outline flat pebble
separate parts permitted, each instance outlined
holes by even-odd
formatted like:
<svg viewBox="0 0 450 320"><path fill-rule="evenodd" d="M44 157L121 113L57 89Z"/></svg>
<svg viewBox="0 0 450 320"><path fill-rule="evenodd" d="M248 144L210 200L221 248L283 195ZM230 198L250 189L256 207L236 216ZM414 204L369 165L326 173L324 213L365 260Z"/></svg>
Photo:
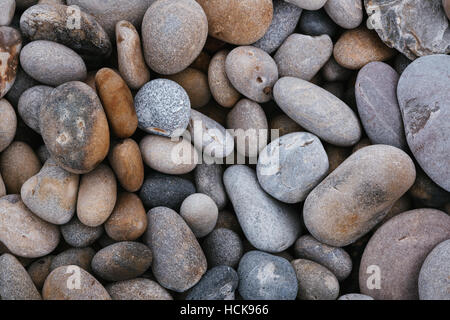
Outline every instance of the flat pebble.
<svg viewBox="0 0 450 320"><path fill-rule="evenodd" d="M173 300L173 299L169 292L158 284L157 282L148 279L142 278L136 278L136 279L121 281L110 284L106 288L106 289L110 295L113 300Z"/></svg>
<svg viewBox="0 0 450 320"><path fill-rule="evenodd" d="M10 24L13 18L16 7L16 3L15 0L4 0L0 5L0 26L6 26Z"/></svg>
<svg viewBox="0 0 450 320"><path fill-rule="evenodd" d="M333 38L335 37L339 28L338 27L323 10L311 11L303 10L298 26L298 29L301 34L312 36L316 36L327 35Z"/></svg>
<svg viewBox="0 0 450 320"><path fill-rule="evenodd" d="M35 131L40 134L39 121L40 110L41 106L45 101L48 96L49 96L53 89L52 87L42 85L38 85L30 88L23 92L19 99L18 104L18 112L24 122L31 128Z"/></svg>
<svg viewBox="0 0 450 320"><path fill-rule="evenodd" d="M16 133L17 125L17 117L14 109L10 103L5 99L1 99L0 102L0 153L4 150L10 145L13 140Z"/></svg>
<svg viewBox="0 0 450 320"><path fill-rule="evenodd" d="M91 245L97 240L101 237L104 231L102 226L94 227L90 227L82 224L75 215L70 222L60 227L61 233L64 239L69 245L73 247L80 248L86 247Z"/></svg>
<svg viewBox="0 0 450 320"><path fill-rule="evenodd" d="M64 251L53 257L50 266L50 272L62 266L75 265L89 272L91 271L91 262L96 252L90 247L84 248L71 248Z"/></svg>
<svg viewBox="0 0 450 320"><path fill-rule="evenodd" d="M0 99L4 97L12 87L15 81L18 69L19 63L19 54L22 48L22 37L19 31L14 28L5 26L0 26L0 53L2 57L2 62L6 65L0 71Z"/></svg>
<svg viewBox="0 0 450 320"><path fill-rule="evenodd" d="M209 164L202 162L197 165L194 174L195 181L197 192L205 194L212 198L216 204L219 210L221 210L227 205L228 199L223 182L223 168L221 164Z"/></svg>
<svg viewBox="0 0 450 320"><path fill-rule="evenodd" d="M210 233L214 228L216 224L218 216L218 209L213 199L206 195L201 193L196 193L188 196L182 203L180 209L180 214L189 226L196 237L199 238L203 237Z"/></svg>
<svg viewBox="0 0 450 320"><path fill-rule="evenodd" d="M212 267L219 266L223 266L236 267L243 254L243 245L239 236L232 230L223 228L219 228L212 231L205 239L202 245L205 254L208 262L208 266Z"/></svg>
<svg viewBox="0 0 450 320"><path fill-rule="evenodd" d="M211 95L208 82L208 77L202 72L196 69L192 68L187 68L182 71L178 73L171 75L167 76L167 78L176 82L184 88L189 97L191 106L193 108L200 108L206 105L210 101Z"/></svg>
<svg viewBox="0 0 450 320"><path fill-rule="evenodd" d="M46 256L41 258L35 261L28 267L27 271L37 289L41 290L44 284L45 280L51 271L50 268L54 255L48 255Z"/></svg>
<svg viewBox="0 0 450 320"><path fill-rule="evenodd" d="M362 23L363 19L363 7L362 0L328 0L325 4L324 8L326 12L334 22L343 28L348 29L353 29L357 27Z"/></svg>
<svg viewBox="0 0 450 320"><path fill-rule="evenodd" d="M217 266L207 271L200 281L190 290L186 297L186 300L234 300L236 290L238 286L238 275L235 270L228 266Z"/></svg>
<svg viewBox="0 0 450 320"><path fill-rule="evenodd" d="M355 293L349 293L351 294L346 294L339 297L337 300L375 300L371 297L366 295Z"/></svg>

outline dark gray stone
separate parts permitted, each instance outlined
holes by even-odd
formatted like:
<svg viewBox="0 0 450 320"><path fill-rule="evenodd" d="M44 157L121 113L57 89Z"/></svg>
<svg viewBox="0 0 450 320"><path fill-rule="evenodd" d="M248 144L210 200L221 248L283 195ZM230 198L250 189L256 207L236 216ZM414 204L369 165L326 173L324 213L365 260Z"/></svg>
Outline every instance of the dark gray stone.
<svg viewBox="0 0 450 320"><path fill-rule="evenodd" d="M235 292L238 285L238 275L235 270L227 266L217 266L205 272L206 273L198 283L191 289L186 297L186 300L234 300Z"/></svg>
<svg viewBox="0 0 450 320"><path fill-rule="evenodd" d="M89 227L81 223L75 215L70 222L60 227L61 233L65 241L70 245L74 247L86 247L92 245L96 240L100 238L104 231L103 226L93 227Z"/></svg>
<svg viewBox="0 0 450 320"><path fill-rule="evenodd" d="M54 88L47 86L39 85L28 89L21 94L18 104L18 111L21 117L28 126L38 133L40 133L39 125L39 121L40 107L51 92Z"/></svg>
<svg viewBox="0 0 450 320"><path fill-rule="evenodd" d="M223 169L221 164L208 164L204 162L197 165L194 173L195 177L195 182L198 192L206 194L214 200L219 210L222 210L226 205L228 200L223 183L222 179L223 175Z"/></svg>
<svg viewBox="0 0 450 320"><path fill-rule="evenodd" d="M241 239L234 231L224 228L220 228L212 231L205 239L202 246L208 262L208 267L225 266L234 267L237 265L243 254L243 245Z"/></svg>
<svg viewBox="0 0 450 320"><path fill-rule="evenodd" d="M326 34L333 38L337 35L337 32L339 28L329 17L323 10L311 11L303 10L298 26L300 33L307 35L314 36L318 36Z"/></svg>

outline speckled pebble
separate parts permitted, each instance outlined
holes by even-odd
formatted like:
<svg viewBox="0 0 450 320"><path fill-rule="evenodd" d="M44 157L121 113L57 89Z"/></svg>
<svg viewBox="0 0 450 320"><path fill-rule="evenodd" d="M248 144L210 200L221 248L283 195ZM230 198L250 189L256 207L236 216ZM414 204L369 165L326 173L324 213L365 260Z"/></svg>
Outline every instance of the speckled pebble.
<svg viewBox="0 0 450 320"><path fill-rule="evenodd" d="M106 289L114 301L115 300L173 300L173 299L169 292L158 284L157 282L148 279L142 278L136 278L136 279L121 281L110 284L106 287Z"/></svg>
<svg viewBox="0 0 450 320"><path fill-rule="evenodd" d="M216 224L218 215L218 210L217 206L214 201L208 196L199 192L194 194L190 195L185 199L181 205L180 210L180 214L186 222L196 237L199 238L203 237L210 233L214 228Z"/></svg>
<svg viewBox="0 0 450 320"><path fill-rule="evenodd" d="M202 245L208 262L208 267L223 266L236 267L243 254L243 245L239 236L232 230L223 228L219 228L212 231L205 239Z"/></svg>
<svg viewBox="0 0 450 320"><path fill-rule="evenodd" d="M64 239L67 243L73 247L86 247L91 245L100 238L104 231L103 226L93 227L89 227L81 223L75 215L70 222L60 227L61 233Z"/></svg>
<svg viewBox="0 0 450 320"><path fill-rule="evenodd" d="M90 247L85 248L71 248L64 251L53 257L49 269L50 272L62 266L74 265L78 266L87 271L91 273L91 262L96 252Z"/></svg>
<svg viewBox="0 0 450 320"><path fill-rule="evenodd" d="M200 281L190 290L186 297L186 300L234 300L236 290L238 286L238 275L235 270L227 266L217 266L207 271Z"/></svg>
<svg viewBox="0 0 450 320"><path fill-rule="evenodd" d="M202 72L196 69L189 67L178 73L171 75L167 76L167 78L176 82L184 88L189 97L191 106L193 108L200 108L204 106L209 102L211 97L211 93L209 88L208 79L206 75Z"/></svg>
<svg viewBox="0 0 450 320"><path fill-rule="evenodd" d="M53 89L52 87L42 85L38 85L28 89L20 96L18 104L18 112L21 117L26 124L35 131L40 134L39 121L39 117L41 105L45 102L46 98L49 96Z"/></svg>
<svg viewBox="0 0 450 320"><path fill-rule="evenodd" d="M53 255L48 255L46 256L41 258L35 261L29 266L28 265L27 271L31 278L34 284L38 290L41 290L44 284L45 280L49 274L51 270L50 269L51 264L54 257Z"/></svg>
<svg viewBox="0 0 450 320"><path fill-rule="evenodd" d="M363 19L363 7L362 0L328 0L325 4L324 8L326 12L331 18L337 24L343 28L348 29L353 29L357 27L362 23Z"/></svg>

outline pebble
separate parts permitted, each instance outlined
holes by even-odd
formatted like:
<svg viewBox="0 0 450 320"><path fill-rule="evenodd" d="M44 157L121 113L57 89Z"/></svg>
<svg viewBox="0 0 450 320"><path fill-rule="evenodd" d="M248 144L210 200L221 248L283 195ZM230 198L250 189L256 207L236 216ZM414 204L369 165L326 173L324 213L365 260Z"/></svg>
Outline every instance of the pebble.
<svg viewBox="0 0 450 320"><path fill-rule="evenodd" d="M364 251L361 261L359 276L359 281L361 293L372 296L376 300L415 300L419 299L418 280L421 266L429 253L436 245L450 237L450 217L442 211L431 209L416 209L402 213L391 219L379 228L371 238ZM370 289L376 283L373 276L377 271L371 265L378 266L381 288L376 290Z"/></svg>
<svg viewBox="0 0 450 320"><path fill-rule="evenodd" d="M0 5L0 26L8 26L11 22L13 18L16 7L16 3L15 0L4 0Z"/></svg>
<svg viewBox="0 0 450 320"><path fill-rule="evenodd" d="M449 277L450 271L450 240L446 240L437 245L427 256L421 268L418 282L419 294L420 300L450 300L449 287L450 289L450 281Z"/></svg>
<svg viewBox="0 0 450 320"><path fill-rule="evenodd" d="M207 17L208 23L208 30L210 36L235 45L247 45L255 42L264 36L272 21L273 15L273 4L271 0L252 0L244 2L237 0L198 0L197 2L201 5Z"/></svg>
<svg viewBox="0 0 450 320"><path fill-rule="evenodd" d="M222 228L215 228L205 239L202 246L208 262L209 267L223 266L236 267L243 254L243 244L238 234L230 229Z"/></svg>
<svg viewBox="0 0 450 320"><path fill-rule="evenodd" d="M123 20L116 23L115 29L118 61L118 68L123 79L131 89L136 90L140 89L142 86L150 80L150 72L145 62L142 49L140 36L133 24L128 21Z"/></svg>
<svg viewBox="0 0 450 320"><path fill-rule="evenodd" d="M302 34L312 36L316 36L327 35L332 38L333 38L337 35L338 27L323 10L311 11L303 10L298 26L298 31Z"/></svg>
<svg viewBox="0 0 450 320"><path fill-rule="evenodd" d="M82 224L75 215L70 222L60 227L61 233L66 243L75 248L80 248L87 247L91 245L101 237L104 231L102 226L94 227L90 227Z"/></svg>
<svg viewBox="0 0 450 320"><path fill-rule="evenodd" d="M120 281L133 279L143 274L150 266L152 262L152 252L146 245L136 242L125 241L123 242L119 242L106 247L97 252L93 258L91 263L93 272L100 277L108 281Z"/></svg>
<svg viewBox="0 0 450 320"><path fill-rule="evenodd" d="M233 107L240 98L240 94L233 86L229 80L225 68L225 64L226 58L229 54L229 50L221 50L214 55L209 65L208 70L208 82L211 94L217 103L222 106L228 108Z"/></svg>
<svg viewBox="0 0 450 320"><path fill-rule="evenodd" d="M220 210L224 209L228 201L228 199L222 179L223 175L223 168L221 164L209 164L202 162L197 165L194 174L195 182L197 191L206 195L213 199L217 206L219 211Z"/></svg>
<svg viewBox="0 0 450 320"><path fill-rule="evenodd" d="M106 286L106 289L110 295L113 300L173 300L173 299L169 292L158 284L157 282L148 279L140 278L122 281L121 281L110 284Z"/></svg>
<svg viewBox="0 0 450 320"><path fill-rule="evenodd" d="M264 51L258 48L250 46L241 46L232 50L227 56L225 63L225 68L227 76L234 88L246 97L259 103L268 102L272 96L272 88L278 79L278 70L277 65L270 55Z"/></svg>
<svg viewBox="0 0 450 320"><path fill-rule="evenodd" d="M134 192L140 189L144 180L144 167L141 152L137 143L132 139L128 138L117 142L112 145L109 154L109 162L122 188L129 192Z"/></svg>
<svg viewBox="0 0 450 320"><path fill-rule="evenodd" d="M184 88L189 97L191 106L193 108L200 108L206 105L210 101L211 95L208 82L208 77L203 72L193 68L187 68L182 71L178 73L171 75L167 76L167 78L176 82Z"/></svg>
<svg viewBox="0 0 450 320"><path fill-rule="evenodd" d="M30 88L23 92L19 99L18 104L18 112L22 119L26 124L35 131L40 134L39 121L40 109L42 104L45 103L46 98L51 94L53 88L48 86L43 85L39 85Z"/></svg>
<svg viewBox="0 0 450 320"><path fill-rule="evenodd" d="M41 133L46 146L52 157L60 166L68 171L79 174L91 172L107 155L109 148L109 141L110 137L107 119L100 100L94 90L90 87L82 82L75 81L73 82L68 82L54 89L46 101L41 107L40 114L40 123Z"/></svg>
<svg viewBox="0 0 450 320"><path fill-rule="evenodd" d="M448 101L450 97L450 82L441 79L447 79L450 72L450 57L446 55L431 55L417 59L408 66L401 76L397 88L397 94L405 128L407 142L415 158L424 171L434 182L447 191L450 192L450 173L448 160L450 156L450 125L448 121L450 114L450 105Z"/></svg>
<svg viewBox="0 0 450 320"><path fill-rule="evenodd" d="M273 17L270 25L264 36L252 45L265 51L270 54L277 50L288 36L294 32L300 18L302 11L300 7L296 5L295 1L273 0ZM287 3L289 2L294 4Z"/></svg>
<svg viewBox="0 0 450 320"><path fill-rule="evenodd" d="M52 260L49 268L49 272L50 272L58 268L58 267L72 265L78 266L83 269L89 272L91 271L91 262L95 254L95 252L92 248L88 247L86 248L71 248L64 251L55 256Z"/></svg>
<svg viewBox="0 0 450 320"><path fill-rule="evenodd" d="M177 137L181 135L188 125L191 108L189 97L185 90L178 84L172 80L164 79L155 79L144 85L135 96L135 107L138 119L138 127L143 130L149 133L164 136Z"/></svg>
<svg viewBox="0 0 450 320"><path fill-rule="evenodd" d="M38 173L29 179L22 185L20 193L24 204L36 215L42 219L53 224L59 225L64 224L70 221L74 214L76 209L78 188L79 184L79 175L68 172L57 165L53 159L49 159Z"/></svg>
<svg viewBox="0 0 450 320"><path fill-rule="evenodd" d="M239 154L249 158L257 157L260 152L266 147L268 140L268 123L266 115L263 108L256 102L246 99L241 99L227 115L227 129L234 129L234 134L236 149Z"/></svg>
<svg viewBox="0 0 450 320"><path fill-rule="evenodd" d="M285 203L297 203L303 201L309 193L318 183L324 179L328 172L329 165L327 155L319 139L312 134L305 132L297 132L285 135L269 144L260 154L256 170L259 183L264 190L273 197Z"/></svg>
<svg viewBox="0 0 450 320"><path fill-rule="evenodd" d="M414 164L410 157L400 149L385 145L373 145L361 149L349 157L317 186L308 196L304 203L303 212L304 223L312 236L321 242L332 246L341 247L351 244L367 233L384 218L394 203L411 187L414 182L416 174Z"/></svg>
<svg viewBox="0 0 450 320"><path fill-rule="evenodd" d="M0 133L1 131L0 138L0 153L4 150L10 145L14 138L16 133L17 125L17 117L14 109L10 103L5 99L0 99Z"/></svg>
<svg viewBox="0 0 450 320"><path fill-rule="evenodd" d="M42 298L28 273L18 260L12 255L7 253L0 256L0 298L3 300L41 300Z"/></svg>
<svg viewBox="0 0 450 320"><path fill-rule="evenodd" d="M52 255L48 255L46 256L41 258L35 261L28 267L27 271L37 289L41 290L44 284L45 280L49 274L50 272L50 267L54 256Z"/></svg>
<svg viewBox="0 0 450 320"><path fill-rule="evenodd" d="M130 90L124 80L113 69L107 68L103 68L96 73L95 80L96 88L108 119L109 124L113 133L119 138L128 138L137 130L138 120L134 106L133 97Z"/></svg>
<svg viewBox="0 0 450 320"><path fill-rule="evenodd" d="M208 32L208 24L207 17L201 6L195 0L168 0L155 2L150 7L145 14L142 25L142 36L144 56L148 66L156 72L165 75L175 74L183 70L187 67L195 60L202 50L207 38Z"/></svg>
<svg viewBox="0 0 450 320"><path fill-rule="evenodd" d="M112 300L105 288L95 278L82 268L74 265L69 266L62 266L52 271L47 278L42 291L43 300ZM79 276L79 281L75 282L73 279L74 275ZM79 285L79 289L74 290L74 286Z"/></svg>
<svg viewBox="0 0 450 320"><path fill-rule="evenodd" d="M180 215L181 215L196 237L199 238L203 237L209 234L214 228L216 224L218 216L218 209L213 199L206 195L201 193L196 193L188 196L182 203L180 209Z"/></svg>
<svg viewBox="0 0 450 320"><path fill-rule="evenodd" d="M0 198L0 241L16 256L28 258L35 258L42 257L49 254L55 249L59 242L60 238L58 227L43 220L32 213L21 200L19 195L11 194Z"/></svg>
<svg viewBox="0 0 450 320"><path fill-rule="evenodd" d="M244 165L234 165L229 167L224 174L224 184L229 197L246 237L255 248L269 252L279 252L283 251L292 245L301 233L300 219L298 213L292 208L274 199L264 192L259 184L254 170Z"/></svg>
<svg viewBox="0 0 450 320"><path fill-rule="evenodd" d="M448 18L450 19L450 1L448 0L443 0L443 4L444 10Z"/></svg>
<svg viewBox="0 0 450 320"><path fill-rule="evenodd" d="M19 31L13 28L5 26L0 26L0 53L2 58L1 61L5 66L1 68L0 73L0 99L4 97L12 87L15 81L18 69L19 63L19 54L22 48L22 37Z"/></svg>
<svg viewBox="0 0 450 320"><path fill-rule="evenodd" d="M200 281L190 290L186 297L186 300L234 300L235 296L235 290L237 289L239 280L238 275L235 270L228 266L216 266L207 271Z"/></svg>
<svg viewBox="0 0 450 320"><path fill-rule="evenodd" d="M242 297L247 300L295 300L298 290L298 285L295 271L291 264L286 259L263 252L259 251L250 251L245 254L240 261L238 269L239 281L239 292Z"/></svg>
<svg viewBox="0 0 450 320"><path fill-rule="evenodd" d="M364 28L355 29L349 30L343 33L335 44L333 54L338 64L347 69L356 70L360 69L368 63L376 61L384 61L390 59L395 55L395 51L387 46L382 42L374 31L368 30Z"/></svg>
<svg viewBox="0 0 450 320"><path fill-rule="evenodd" d="M335 247L329 246L318 241L308 234L299 238L294 245L295 257L310 260L319 264L325 267L333 273L339 281L345 280L350 274L352 270L352 260L349 254L344 249Z"/></svg>
<svg viewBox="0 0 450 320"><path fill-rule="evenodd" d="M133 241L139 238L144 233L147 228L147 220L146 213L142 201L135 193L123 192L118 195L115 207L109 218L104 224L105 230L108 236L117 241Z"/></svg>
<svg viewBox="0 0 450 320"><path fill-rule="evenodd" d="M197 151L188 139L178 139L178 141L167 137L152 135L146 135L141 141L139 145L144 163L153 169L162 173L176 175L181 174L185 174L194 170L199 160L199 156Z"/></svg>
<svg viewBox="0 0 450 320"><path fill-rule="evenodd" d="M353 29L357 27L362 23L363 19L363 7L362 0L329 0L325 3L324 8L326 12L333 21L341 27L347 29Z"/></svg>
<svg viewBox="0 0 450 320"><path fill-rule="evenodd" d="M43 145L39 146L37 150L36 151L37 156L39 159L41 163L45 163L49 158L50 160L50 155L44 143Z"/></svg>
<svg viewBox="0 0 450 320"><path fill-rule="evenodd" d="M281 137L287 134L297 132L304 131L304 129L293 120L286 115L284 114L280 114L280 115L273 117L271 121L270 122L270 129L273 130L277 130L279 137ZM272 133L271 133L271 137L274 134ZM271 139L274 140L274 137Z"/></svg>
<svg viewBox="0 0 450 320"><path fill-rule="evenodd" d="M41 168L41 165L36 155L30 146L24 142L14 141L0 154L0 172L8 194L20 194L21 187L27 180L38 173Z"/></svg>
<svg viewBox="0 0 450 320"><path fill-rule="evenodd" d="M337 300L375 300L371 297L366 295L355 293L349 293L351 294L346 294L339 297Z"/></svg>
<svg viewBox="0 0 450 320"><path fill-rule="evenodd" d="M77 215L80 222L87 226L92 227L100 226L108 219L114 208L116 202L117 186L116 180L113 171L106 165L100 164L97 168L87 174L82 175L78 192L77 209Z"/></svg>
<svg viewBox="0 0 450 320"><path fill-rule="evenodd" d="M351 75L352 71L343 67L337 63L333 56L332 55L326 64L325 62L325 64L321 70L321 74L323 77L325 81L333 82L336 81L344 81L348 79Z"/></svg>
<svg viewBox="0 0 450 320"><path fill-rule="evenodd" d="M61 44L45 40L39 40L31 42L24 46L20 53L20 62L23 69L27 73L33 78L43 84L51 86L58 86L71 81L83 81L87 76L86 65L80 56L73 50Z"/></svg>
<svg viewBox="0 0 450 320"><path fill-rule="evenodd" d="M177 210L181 205L184 199L190 195L195 193L196 189L193 183L189 180L181 177L153 172L147 176L140 191L140 197L145 207L149 208L160 207L158 206L166 207Z"/></svg>
<svg viewBox="0 0 450 320"><path fill-rule="evenodd" d="M335 300L338 298L340 289L338 280L332 272L323 266L315 262L303 259L296 259L291 262L296 274L298 281L298 299L303 300Z"/></svg>
<svg viewBox="0 0 450 320"><path fill-rule="evenodd" d="M144 241L150 248L153 254L152 271L159 284L170 290L178 292L183 292L189 289L198 283L207 269L207 262L204 254L192 231L184 221L181 216L171 209L162 207L157 207L149 211L147 215L149 223L148 230L144 237Z"/></svg>
<svg viewBox="0 0 450 320"><path fill-rule="evenodd" d="M361 134L361 128L357 117L351 109L342 101L327 91L315 85L304 80L292 77L283 77L274 85L274 98L279 107L291 118L304 128L329 143L339 146L350 146L355 144L360 140Z"/></svg>
<svg viewBox="0 0 450 320"><path fill-rule="evenodd" d="M396 93L399 76L394 69L387 64L382 62L371 62L363 67L359 72L355 86L355 93L359 116L366 133L373 144L382 144L394 146L401 149L406 149L406 141L402 119Z"/></svg>

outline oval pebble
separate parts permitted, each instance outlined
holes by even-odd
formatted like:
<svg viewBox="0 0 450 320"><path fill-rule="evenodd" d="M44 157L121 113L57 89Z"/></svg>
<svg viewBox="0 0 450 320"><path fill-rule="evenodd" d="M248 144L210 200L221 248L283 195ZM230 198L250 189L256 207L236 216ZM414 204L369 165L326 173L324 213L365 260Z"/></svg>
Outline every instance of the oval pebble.
<svg viewBox="0 0 450 320"><path fill-rule="evenodd" d="M217 206L214 201L208 196L199 192L194 194L190 195L185 199L181 205L180 210L180 214L189 226L196 237L199 238L203 237L210 233L214 228L216 224L218 216L218 210Z"/></svg>
<svg viewBox="0 0 450 320"><path fill-rule="evenodd" d="M22 47L22 37L19 31L11 27L4 26L0 26L0 47L1 61L5 66L1 68L0 73L0 99L4 97L12 87L15 81L18 69L19 63L19 55L21 51Z"/></svg>
<svg viewBox="0 0 450 320"><path fill-rule="evenodd" d="M61 233L66 243L73 247L80 248L86 247L91 245L101 237L104 231L102 226L95 227L91 227L83 225L75 215L70 222L60 227Z"/></svg>
<svg viewBox="0 0 450 320"><path fill-rule="evenodd" d="M1 131L0 138L0 153L4 150L10 145L14 138L16 133L17 125L17 117L14 109L10 103L5 99L0 99L0 133Z"/></svg>
<svg viewBox="0 0 450 320"><path fill-rule="evenodd" d="M23 92L19 99L18 106L18 112L21 117L26 124L35 131L40 134L39 121L40 109L42 104L45 103L46 98L49 96L53 89L52 87L41 85L30 88Z"/></svg>
<svg viewBox="0 0 450 320"><path fill-rule="evenodd" d="M206 75L202 72L196 69L189 67L178 73L171 75L167 76L167 78L176 82L184 88L189 97L191 106L193 108L200 108L204 106L209 102L211 97L211 93L209 88L208 79Z"/></svg>
<svg viewBox="0 0 450 320"><path fill-rule="evenodd" d="M169 292L158 284L157 282L148 279L140 278L116 282L108 285L106 289L114 301L115 300L173 300L173 299Z"/></svg>
<svg viewBox="0 0 450 320"><path fill-rule="evenodd" d="M357 27L362 23L363 19L363 7L362 0L329 0L325 3L324 8L326 12L334 22L343 28L348 29L353 29Z"/></svg>
<svg viewBox="0 0 450 320"><path fill-rule="evenodd" d="M186 300L234 300L235 292L238 286L238 275L235 270L227 266L217 266L207 271L200 281L190 290L186 297Z"/></svg>
<svg viewBox="0 0 450 320"><path fill-rule="evenodd" d="M205 194L212 198L216 204L219 210L221 210L227 205L228 199L222 179L223 175L223 168L221 164L209 164L202 162L197 165L194 174L195 181L196 187L198 192Z"/></svg>
<svg viewBox="0 0 450 320"><path fill-rule="evenodd" d="M83 269L89 272L91 271L91 262L95 254L95 252L92 248L88 247L86 248L71 248L64 251L53 257L49 270L50 272L58 268L58 267L72 265L78 266Z"/></svg>
<svg viewBox="0 0 450 320"><path fill-rule="evenodd" d="M223 228L219 228L212 231L205 239L202 246L208 262L209 267L223 266L236 267L243 254L243 245L241 240L235 232L231 230Z"/></svg>

